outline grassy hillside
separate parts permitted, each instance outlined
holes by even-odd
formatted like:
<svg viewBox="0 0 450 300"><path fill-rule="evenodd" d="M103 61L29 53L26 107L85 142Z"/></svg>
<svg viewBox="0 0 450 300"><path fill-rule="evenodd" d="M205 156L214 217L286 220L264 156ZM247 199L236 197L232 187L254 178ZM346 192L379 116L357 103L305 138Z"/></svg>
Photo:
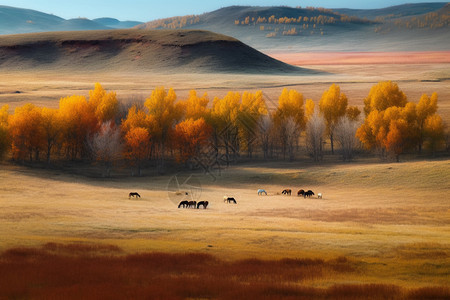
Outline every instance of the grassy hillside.
<svg viewBox="0 0 450 300"><path fill-rule="evenodd" d="M283 63L263 54L235 39L227 36L206 31L192 30L166 30L162 31L138 30L111 30L109 31L93 31L59 32L16 35L10 35L3 37L0 41L0 67L6 69L39 69L52 70L67 69L71 70L148 71L187 70L191 72L213 72L263 73L306 72L305 70Z"/></svg>
<svg viewBox="0 0 450 300"><path fill-rule="evenodd" d="M313 49L317 51L409 51L413 49L417 51L438 50L447 50L450 33L445 11L445 3L421 3L423 4L403 5L377 10L352 10L346 9L332 10L320 8L237 6L226 7L218 10L200 15L183 16L153 21L137 26L141 28L153 29L176 28L192 28L209 30L232 36L255 48L262 50L274 50L307 51ZM434 20L441 25L418 26L412 27L403 25L414 23L404 17L418 18L421 25L421 18ZM436 18L431 14L442 15L442 18Z"/></svg>

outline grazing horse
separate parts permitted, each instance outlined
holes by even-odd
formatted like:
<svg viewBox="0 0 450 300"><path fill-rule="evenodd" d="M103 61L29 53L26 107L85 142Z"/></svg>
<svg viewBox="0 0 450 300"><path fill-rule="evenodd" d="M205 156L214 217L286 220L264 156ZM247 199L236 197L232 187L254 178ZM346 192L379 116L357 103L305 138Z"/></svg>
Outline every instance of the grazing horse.
<svg viewBox="0 0 450 300"><path fill-rule="evenodd" d="M129 198L133 197L137 198L140 197L138 198L142 197L138 194L140 193L135 192L130 192L129 194Z"/></svg>
<svg viewBox="0 0 450 300"><path fill-rule="evenodd" d="M203 206L204 209L206 209L209 203L208 201L199 201L197 204L197 208L198 210L200 206Z"/></svg>
<svg viewBox="0 0 450 300"><path fill-rule="evenodd" d="M322 193L318 193L317 196L319 199L322 199Z"/></svg>
<svg viewBox="0 0 450 300"><path fill-rule="evenodd" d="M197 205L196 201L189 201L188 204L189 209L191 207L196 208L196 203Z"/></svg>
<svg viewBox="0 0 450 300"><path fill-rule="evenodd" d="M291 195L291 191L292 193L291 189L286 189L282 191L282 194L289 195Z"/></svg>
<svg viewBox="0 0 450 300"><path fill-rule="evenodd" d="M257 193L258 191L258 195L262 195L264 193L266 196L267 194L267 192L263 189L258 189Z"/></svg>
<svg viewBox="0 0 450 300"><path fill-rule="evenodd" d="M178 208L183 207L183 208L188 207L189 207L189 202L185 200L186 201L181 201L178 206Z"/></svg>
<svg viewBox="0 0 450 300"><path fill-rule="evenodd" d="M297 196L304 196L305 192L303 189L300 189L297 194Z"/></svg>
<svg viewBox="0 0 450 300"><path fill-rule="evenodd" d="M312 195L315 195L313 191L309 190L306 192L305 192L304 196L305 198L308 197L310 198Z"/></svg>
<svg viewBox="0 0 450 300"><path fill-rule="evenodd" d="M237 203L234 197L232 197L224 196L224 202L230 203L233 202L234 204L238 204Z"/></svg>

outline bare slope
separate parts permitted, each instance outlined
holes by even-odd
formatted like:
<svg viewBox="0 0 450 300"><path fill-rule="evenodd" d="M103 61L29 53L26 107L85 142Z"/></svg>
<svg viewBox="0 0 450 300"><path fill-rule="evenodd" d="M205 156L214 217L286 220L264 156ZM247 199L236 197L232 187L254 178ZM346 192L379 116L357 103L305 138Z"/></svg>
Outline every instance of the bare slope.
<svg viewBox="0 0 450 300"><path fill-rule="evenodd" d="M193 30L165 30L161 31L141 30L106 30L99 31L57 32L3 36L0 40L0 68L13 70L34 68L53 70L62 69L66 70L99 71L173 71L174 69L191 72L276 73L292 72L297 73L308 71L283 63L263 54L233 38L207 31Z"/></svg>

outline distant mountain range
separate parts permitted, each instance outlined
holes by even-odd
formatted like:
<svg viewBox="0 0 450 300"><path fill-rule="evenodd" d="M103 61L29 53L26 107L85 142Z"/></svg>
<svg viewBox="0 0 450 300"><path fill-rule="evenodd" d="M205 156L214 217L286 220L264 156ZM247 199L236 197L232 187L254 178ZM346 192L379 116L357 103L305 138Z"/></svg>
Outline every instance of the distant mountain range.
<svg viewBox="0 0 450 300"><path fill-rule="evenodd" d="M0 34L12 34L38 32L55 31L69 31L88 30L111 29L119 29L130 28L141 24L141 22L131 21L121 21L111 18L102 18L91 20L83 18L71 19L67 20L57 16L33 10L0 5Z"/></svg>

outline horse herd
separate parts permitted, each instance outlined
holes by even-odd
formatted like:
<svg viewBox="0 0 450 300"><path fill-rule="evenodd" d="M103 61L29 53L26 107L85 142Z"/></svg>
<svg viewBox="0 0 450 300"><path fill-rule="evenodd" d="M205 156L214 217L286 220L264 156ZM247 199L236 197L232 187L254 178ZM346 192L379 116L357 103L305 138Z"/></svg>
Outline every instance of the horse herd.
<svg viewBox="0 0 450 300"><path fill-rule="evenodd" d="M297 196L303 196L304 198L308 197L309 198L314 195L316 194L311 190L306 191L302 189L301 189L297 192ZM281 194L286 195L292 195L292 190L290 189L284 189L281 193ZM267 193L264 189L260 189L257 191L258 195L267 195ZM317 196L318 198L322 198L322 194L318 192Z"/></svg>
<svg viewBox="0 0 450 300"><path fill-rule="evenodd" d="M193 201L184 200L179 203L178 208L190 208L199 209L201 206L204 209L206 209L209 203L208 201L199 201L199 202L192 200ZM306 191L302 189L297 192L297 196L301 196L310 198L312 196L316 194L311 190ZM237 204L237 200L233 197L225 196L223 198L224 202L229 203ZM140 194L136 192L129 192L129 198L133 197L136 198L141 198ZM280 194L287 195L291 195L293 190L289 189L284 189ZM267 192L263 189L258 189L258 195L267 195ZM317 197L322 199L322 194L318 192ZM185 194L188 195L188 193Z"/></svg>

